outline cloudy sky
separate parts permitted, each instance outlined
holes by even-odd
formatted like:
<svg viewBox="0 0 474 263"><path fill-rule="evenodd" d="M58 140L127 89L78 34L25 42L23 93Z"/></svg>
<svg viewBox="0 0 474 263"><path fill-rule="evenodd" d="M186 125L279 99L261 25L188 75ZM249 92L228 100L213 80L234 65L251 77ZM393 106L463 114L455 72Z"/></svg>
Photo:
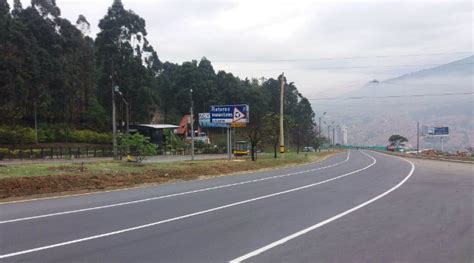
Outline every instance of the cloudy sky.
<svg viewBox="0 0 474 263"><path fill-rule="evenodd" d="M306 97L331 96L359 87L375 78L381 80L466 57L473 53L473 4L469 1L286 1L273 0L269 1L245 0L236 1L216 0L122 0L126 9L131 9L146 20L148 38L157 51L161 60L180 63L205 56L212 61L216 70L230 71L241 77L270 78L284 72L289 80L295 82ZM79 14L84 14L92 25L92 36L98 32L97 24L113 1L109 0L55 0L62 11L62 16L74 22Z"/></svg>

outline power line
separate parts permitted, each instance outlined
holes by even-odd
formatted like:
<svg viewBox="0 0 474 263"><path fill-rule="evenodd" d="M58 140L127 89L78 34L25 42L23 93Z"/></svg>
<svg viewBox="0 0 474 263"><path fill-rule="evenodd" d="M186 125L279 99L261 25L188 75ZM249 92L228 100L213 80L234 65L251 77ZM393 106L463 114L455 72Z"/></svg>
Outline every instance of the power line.
<svg viewBox="0 0 474 263"><path fill-rule="evenodd" d="M389 81L381 81L380 84L387 84L394 85L402 87L407 87L405 86L412 87L416 87L414 88L422 87L426 87L426 85L417 85L401 83L396 83ZM430 83L429 86L444 87L452 87L452 85L444 84L434 84Z"/></svg>
<svg viewBox="0 0 474 263"><path fill-rule="evenodd" d="M381 68L386 68L409 67L422 67L439 66L446 65L445 63L441 64L441 63L437 64L413 64L391 65L378 65L360 66L338 67L303 67L297 68L299 67L285 68L253 68L255 69L249 68L245 68L246 70L257 71L277 70L280 71L284 70L288 71L295 70L326 70L337 69L335 70L342 69L358 69ZM474 63L458 63L456 64L451 64L451 66L473 65Z"/></svg>
<svg viewBox="0 0 474 263"><path fill-rule="evenodd" d="M448 55L463 54L471 54L473 51L466 51L462 52L444 52L436 53L414 54L410 54L388 55L364 56L340 57L328 57L306 58L293 58L271 59L209 59L213 62L227 62L244 63L267 62L287 62L306 61L329 60L349 60L356 59L379 58L403 57L409 57L432 56Z"/></svg>
<svg viewBox="0 0 474 263"><path fill-rule="evenodd" d="M317 98L307 99L310 100L349 100L370 99L379 99L394 98L415 97L426 97L447 96L466 95L470 95L474 94L474 92L461 92L459 93L448 93L428 94L420 94L400 95L379 96L369 96L349 97L331 97Z"/></svg>
<svg viewBox="0 0 474 263"><path fill-rule="evenodd" d="M402 102L396 102L396 104L382 104L384 105L376 104L372 105L373 107L378 109L381 108L393 108L394 106L398 106L402 105L408 107L417 106L415 107L420 107L432 106L433 104L428 102L422 103L417 103L404 101ZM313 105L313 107L322 109L326 109L330 107L345 108L358 108L365 107L365 104L333 104L319 103L315 105ZM447 103L437 103L436 105L437 107L444 106L442 107L447 106L471 104L474 102L472 100L470 101L453 102Z"/></svg>

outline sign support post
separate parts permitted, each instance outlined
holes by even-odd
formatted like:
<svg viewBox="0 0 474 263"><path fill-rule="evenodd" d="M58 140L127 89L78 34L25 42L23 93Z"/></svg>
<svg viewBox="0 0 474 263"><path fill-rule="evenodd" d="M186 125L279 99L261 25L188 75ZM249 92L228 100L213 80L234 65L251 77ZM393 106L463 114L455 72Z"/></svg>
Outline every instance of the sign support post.
<svg viewBox="0 0 474 263"><path fill-rule="evenodd" d="M232 159L232 149L231 138L231 134L230 125L228 125L227 128L227 159L230 160Z"/></svg>
<svg viewBox="0 0 474 263"><path fill-rule="evenodd" d="M441 144L441 152L444 152L443 138L443 136L440 136Z"/></svg>

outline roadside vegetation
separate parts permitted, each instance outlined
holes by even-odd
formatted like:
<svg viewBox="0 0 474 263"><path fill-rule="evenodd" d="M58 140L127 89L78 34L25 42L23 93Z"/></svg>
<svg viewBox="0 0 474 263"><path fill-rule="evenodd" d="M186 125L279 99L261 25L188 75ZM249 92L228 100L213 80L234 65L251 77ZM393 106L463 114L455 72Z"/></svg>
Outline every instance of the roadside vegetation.
<svg viewBox="0 0 474 263"><path fill-rule="evenodd" d="M328 156L331 152L301 154L291 153L286 154L284 159L276 159L269 153L258 155L258 162L254 162L247 158L240 158L232 161L220 160L207 160L161 163L136 163L120 161L113 161L89 163L52 163L9 165L0 166L0 198L6 198L47 194L57 194L67 192L87 192L128 187L149 184L157 184L170 182L192 180L234 173L272 168L280 168L286 166L318 161Z"/></svg>
<svg viewBox="0 0 474 263"><path fill-rule="evenodd" d="M55 1L37 0L24 7L21 1L15 1L11 7L6 0L0 2L0 32L4 38L0 53L9 55L0 57L0 145L4 149L32 147L33 143L68 143L111 144L111 86L119 86L121 96L117 95L116 101L118 123L124 123L126 110L119 96L128 101L130 117L133 123L164 123L177 124L185 114L189 114L190 100L190 89L193 89L194 115L208 111L210 105L244 103L250 106L250 122L243 131L241 139L249 142L252 158L264 143L273 148L277 156L276 145L279 134L274 133L278 128L281 80L284 84L285 127L293 131L289 139L297 150L306 146L317 147L314 113L309 100L300 93L295 83L281 77L241 79L230 72L215 70L210 60L204 57L179 64L159 59L158 54L148 40L145 20L132 10L126 9L121 0L114 0L98 24L99 32L95 38L90 37L90 24L82 14L74 22L61 17L60 8ZM170 135L167 139L165 151L182 151L186 148L183 142ZM219 152L215 147L209 148L198 146L206 152ZM36 139L35 122L38 130ZM124 126L119 129L124 133Z"/></svg>

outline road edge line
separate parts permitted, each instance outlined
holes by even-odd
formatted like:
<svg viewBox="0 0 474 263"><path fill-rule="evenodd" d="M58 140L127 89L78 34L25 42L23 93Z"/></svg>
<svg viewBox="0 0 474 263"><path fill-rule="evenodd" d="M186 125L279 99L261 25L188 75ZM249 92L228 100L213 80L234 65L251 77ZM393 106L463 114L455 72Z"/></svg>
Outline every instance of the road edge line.
<svg viewBox="0 0 474 263"><path fill-rule="evenodd" d="M291 240L323 226L342 217L351 213L370 204L387 195L398 188L406 182L413 174L415 170L415 166L413 162L400 157L397 157L409 163L412 167L408 175L400 182L396 185L385 192L361 204L327 219L309 227L301 230L295 233L271 243L258 249L243 255L239 257L229 261L229 263L239 263L243 261L258 255L262 253L275 247L285 243Z"/></svg>
<svg viewBox="0 0 474 263"><path fill-rule="evenodd" d="M74 197L91 195L102 194L113 192L125 191L138 189L143 188L148 188L155 187L163 185L168 185L177 183L181 182L169 182L167 183L161 183L154 185L143 184L141 185L123 188L113 189L101 191L96 191L84 193L71 194L43 197L29 199L8 201L4 202L0 202L0 206L3 205L31 202L64 198ZM277 169L282 169L309 165L318 163L327 160L330 156L326 156L321 159L311 162L274 168L266 170L268 168L265 168L254 170L224 174L208 177L210 178L193 180L191 181L204 180L208 180L222 177L226 176L241 175L249 175L261 172L266 172L271 171ZM212 160L220 160L218 159L209 159ZM335 152L334 155L339 153Z"/></svg>
<svg viewBox="0 0 474 263"><path fill-rule="evenodd" d="M128 205L146 202L180 196L192 194L201 192L205 192L218 189L227 188L237 186L264 181L281 178L311 172L322 170L338 166L349 161L350 157L350 152L348 151L346 159L340 162L330 165L306 170L290 173L251 180L228 184L205 188L189 191L161 196L157 196L153 197L124 202L106 205L92 207L52 213L40 215L12 219L0 221L0 225L5 224L31 220L44 218L63 215L85 212Z"/></svg>
<svg viewBox="0 0 474 263"><path fill-rule="evenodd" d="M142 229L178 220L187 218L212 212L248 203L272 197L298 191L319 185L345 177L365 170L371 167L377 163L376 158L362 152L375 161L363 168L355 170L345 174L321 181L303 186L286 190L271 194L266 195L229 204L205 210L172 218L137 226L96 235L72 240L35 248L0 255L0 259L8 258L21 255L49 249L73 244L106 237L124 233Z"/></svg>

